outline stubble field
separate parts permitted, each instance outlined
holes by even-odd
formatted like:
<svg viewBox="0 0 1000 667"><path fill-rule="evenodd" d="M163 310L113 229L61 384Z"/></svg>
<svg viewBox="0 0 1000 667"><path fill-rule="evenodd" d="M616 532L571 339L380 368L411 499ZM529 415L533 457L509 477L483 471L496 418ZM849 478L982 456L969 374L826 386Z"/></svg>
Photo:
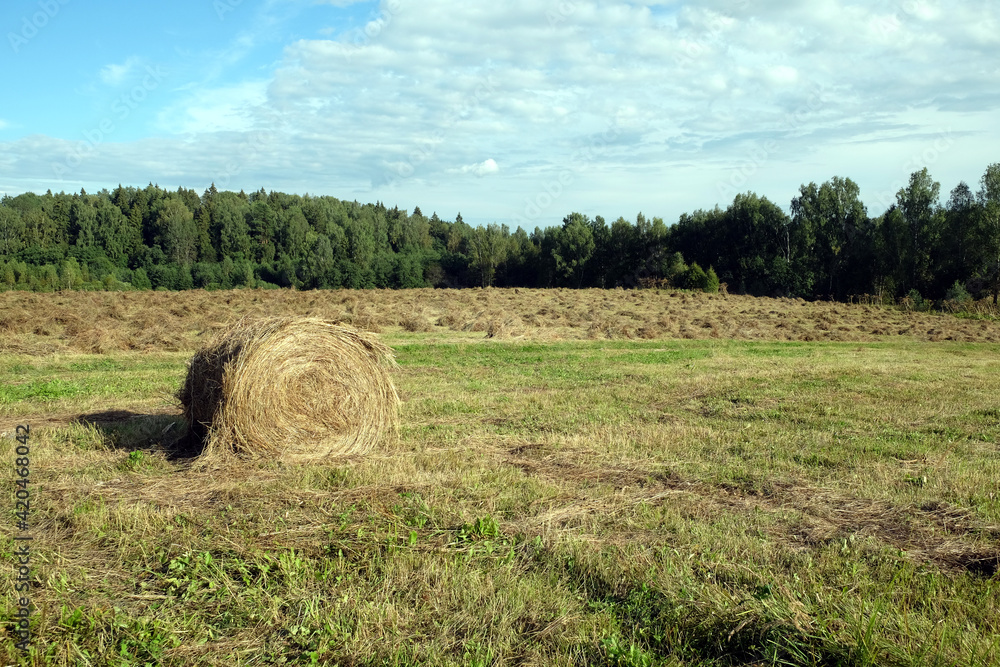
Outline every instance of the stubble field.
<svg viewBox="0 0 1000 667"><path fill-rule="evenodd" d="M0 462L14 480L14 426L31 424L33 651L27 664L656 665L836 664L865 665L1000 664L1000 323L858 305L658 291L413 290L403 291L0 294ZM377 332L397 353L396 382L403 400L400 442L394 447L319 467L257 462L229 468L210 467L172 453L184 431L175 394L192 352L227 322L244 315L318 315ZM14 573L14 486L7 482L2 566ZM0 609L6 619L16 610L13 577L0 577ZM14 636L0 634L0 655L17 662Z"/></svg>

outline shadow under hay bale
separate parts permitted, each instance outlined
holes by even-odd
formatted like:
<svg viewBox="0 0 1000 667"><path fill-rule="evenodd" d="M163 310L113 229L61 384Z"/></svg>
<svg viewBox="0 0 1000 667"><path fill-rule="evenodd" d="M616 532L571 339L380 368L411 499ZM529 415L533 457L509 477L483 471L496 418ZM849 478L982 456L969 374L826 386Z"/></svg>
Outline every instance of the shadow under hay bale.
<svg viewBox="0 0 1000 667"><path fill-rule="evenodd" d="M396 366L391 350L370 334L318 318L282 318L243 319L224 331L192 358L185 381L178 394L190 430L205 443L203 456L214 457L235 454L251 458L279 459L290 462L307 462L345 455L365 453L375 446L398 438L399 397L388 372Z"/></svg>
<svg viewBox="0 0 1000 667"><path fill-rule="evenodd" d="M195 457L201 453L202 442L185 430L183 417L172 411L149 413L139 413L128 410L108 410L81 414L73 418L70 422L93 427L100 432L104 444L109 448L129 451L138 450L158 451L163 453L168 460L186 459Z"/></svg>

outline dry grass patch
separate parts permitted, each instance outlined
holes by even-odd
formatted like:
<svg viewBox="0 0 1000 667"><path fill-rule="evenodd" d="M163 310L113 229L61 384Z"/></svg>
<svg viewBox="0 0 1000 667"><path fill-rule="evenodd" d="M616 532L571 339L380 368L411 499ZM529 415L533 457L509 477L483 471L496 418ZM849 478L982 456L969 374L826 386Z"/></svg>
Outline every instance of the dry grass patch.
<svg viewBox="0 0 1000 667"><path fill-rule="evenodd" d="M7 334L0 343L0 351L23 352L54 350L112 353L117 350L172 349L194 350L200 346L200 334L245 316L311 316L343 321L368 332L403 332L465 331L486 334L492 322L518 318L524 325L516 335L529 339L657 338L830 341L869 341L899 337L929 341L1000 342L1000 326L994 319L963 319L950 315L899 310L868 305L765 298L732 295L726 298L694 292L667 292L660 290L532 290L522 289L450 290L429 288L412 290L323 291L259 290L117 293L38 294L18 292L0 293L0 329Z"/></svg>

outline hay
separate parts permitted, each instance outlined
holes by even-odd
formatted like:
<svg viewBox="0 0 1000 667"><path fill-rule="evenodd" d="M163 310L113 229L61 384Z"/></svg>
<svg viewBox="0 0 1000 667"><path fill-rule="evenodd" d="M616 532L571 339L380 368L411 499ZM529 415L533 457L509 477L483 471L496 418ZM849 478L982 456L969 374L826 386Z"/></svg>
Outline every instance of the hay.
<svg viewBox="0 0 1000 667"><path fill-rule="evenodd" d="M184 384L178 394L187 421L194 435L204 441L203 457L236 454L252 458L266 458L297 462L316 461L335 456L363 453L398 436L399 399L388 371L396 366L390 349L368 334L319 318L244 318L224 331L192 358Z"/></svg>

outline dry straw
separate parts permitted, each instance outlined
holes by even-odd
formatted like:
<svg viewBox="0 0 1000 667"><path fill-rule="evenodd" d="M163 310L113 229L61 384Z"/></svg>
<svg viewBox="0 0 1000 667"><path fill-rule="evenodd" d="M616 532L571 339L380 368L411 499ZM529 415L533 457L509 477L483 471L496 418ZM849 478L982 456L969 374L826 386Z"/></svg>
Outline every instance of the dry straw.
<svg viewBox="0 0 1000 667"><path fill-rule="evenodd" d="M208 346L197 352L190 362L187 377L178 395L191 431L205 442L203 456L223 456L234 453L251 458L264 458L298 462L316 461L335 456L363 453L398 436L399 398L388 372L395 367L392 351L369 334L322 319L282 317L261 319L244 318L219 334Z"/></svg>

